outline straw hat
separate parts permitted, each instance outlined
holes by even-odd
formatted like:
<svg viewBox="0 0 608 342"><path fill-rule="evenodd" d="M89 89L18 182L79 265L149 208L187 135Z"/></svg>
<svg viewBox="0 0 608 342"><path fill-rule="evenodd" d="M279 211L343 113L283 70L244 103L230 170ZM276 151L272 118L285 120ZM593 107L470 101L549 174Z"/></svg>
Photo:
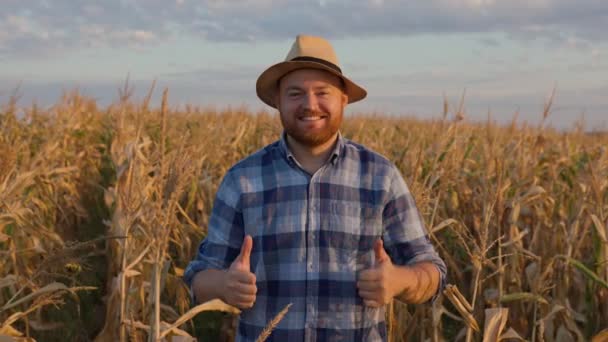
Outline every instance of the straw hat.
<svg viewBox="0 0 608 342"><path fill-rule="evenodd" d="M304 35L298 35L284 61L271 66L260 75L256 83L256 91L259 98L265 103L272 107L276 108L274 101L275 92L277 89L278 81L284 76L290 72L299 69L310 68L324 70L329 72L341 78L344 82L349 104L364 99L367 93L366 90L359 86L343 75L333 48L328 41L320 37Z"/></svg>

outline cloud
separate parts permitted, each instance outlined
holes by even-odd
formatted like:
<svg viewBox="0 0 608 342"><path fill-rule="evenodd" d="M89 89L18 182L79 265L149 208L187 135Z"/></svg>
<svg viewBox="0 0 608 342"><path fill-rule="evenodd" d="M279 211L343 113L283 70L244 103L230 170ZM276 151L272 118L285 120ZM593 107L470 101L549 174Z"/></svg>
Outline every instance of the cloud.
<svg viewBox="0 0 608 342"><path fill-rule="evenodd" d="M96 4L79 1L60 0L51 2L46 0L21 1L5 0L0 18L0 57L26 57L32 55L63 53L70 49L92 46L136 46L153 43L169 36L171 32L163 20L164 15L171 15L163 10L159 2L147 1L143 7L134 1L124 0L112 0Z"/></svg>
<svg viewBox="0 0 608 342"><path fill-rule="evenodd" d="M35 52L49 52L92 45L133 46L158 43L175 36L194 35L212 41L240 41L288 39L303 31L332 38L350 38L426 34L444 34L478 32L501 32L513 39L526 41L543 38L552 43L589 48L596 42L604 42L608 39L604 31L608 24L608 2L601 0L513 0L509 1L487 0L438 0L416 1L376 0L329 0L309 1L287 0L179 0L172 1L154 0L109 0L95 3L69 0L4 0L0 21L0 53L6 55ZM490 46L495 42L486 41Z"/></svg>
<svg viewBox="0 0 608 342"><path fill-rule="evenodd" d="M250 82L255 79L263 68L263 66L226 65L221 66L198 68L193 70L167 73L160 76L165 79L185 81L190 80L207 79L224 82Z"/></svg>

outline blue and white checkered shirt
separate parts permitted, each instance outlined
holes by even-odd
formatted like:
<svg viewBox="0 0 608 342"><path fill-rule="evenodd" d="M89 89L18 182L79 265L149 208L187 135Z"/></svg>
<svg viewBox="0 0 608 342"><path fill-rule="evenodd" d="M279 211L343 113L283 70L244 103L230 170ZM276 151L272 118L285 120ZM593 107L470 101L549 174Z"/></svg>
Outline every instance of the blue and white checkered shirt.
<svg viewBox="0 0 608 342"><path fill-rule="evenodd" d="M287 314L273 331L268 341L386 341L385 309L365 307L356 287L357 273L374 266L373 242L381 237L394 265L405 265L428 260L438 267L441 275L441 289L445 283L446 267L431 245L413 198L397 168L384 157L340 136L329 161L312 176L303 170L288 149L284 134L279 141L269 145L236 164L226 174L218 190L209 223L208 235L200 245L197 256L187 267L184 278L189 286L196 272L207 269L227 269L238 254L245 235L252 235L251 270L256 276L258 292L254 307L241 313L236 341L254 341L269 322L289 303L293 304Z"/></svg>

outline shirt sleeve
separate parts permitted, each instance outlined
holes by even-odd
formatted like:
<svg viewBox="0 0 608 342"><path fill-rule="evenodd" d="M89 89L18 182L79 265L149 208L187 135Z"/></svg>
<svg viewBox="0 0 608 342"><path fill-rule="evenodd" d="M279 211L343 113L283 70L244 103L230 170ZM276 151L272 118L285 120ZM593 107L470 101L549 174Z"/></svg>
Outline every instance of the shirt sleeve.
<svg viewBox="0 0 608 342"><path fill-rule="evenodd" d="M447 269L445 263L439 256L431 243L426 229L413 197L397 168L393 164L391 176L389 195L383 211L383 226L384 230L383 237L384 245L393 263L397 265L409 265L425 261L430 262L436 266L440 275L440 281L438 289L431 301L435 300L445 287Z"/></svg>
<svg viewBox="0 0 608 342"><path fill-rule="evenodd" d="M240 201L241 195L238 184L235 180L233 173L229 171L222 181L216 195L211 215L209 221L207 235L199 245L196 256L187 266L183 277L185 282L191 290L191 296L193 296L192 287L192 281L196 273L209 269L226 269L238 255L244 236L244 229L243 218ZM192 297L194 304L196 299Z"/></svg>

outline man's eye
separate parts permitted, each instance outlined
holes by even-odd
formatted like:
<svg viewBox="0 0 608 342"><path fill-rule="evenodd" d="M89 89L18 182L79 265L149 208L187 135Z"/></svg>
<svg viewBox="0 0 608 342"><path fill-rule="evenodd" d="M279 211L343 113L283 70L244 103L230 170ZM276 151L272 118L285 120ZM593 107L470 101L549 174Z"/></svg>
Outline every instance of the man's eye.
<svg viewBox="0 0 608 342"><path fill-rule="evenodd" d="M300 93L294 92L292 93L291 93L286 94L290 97L296 97L300 95Z"/></svg>

